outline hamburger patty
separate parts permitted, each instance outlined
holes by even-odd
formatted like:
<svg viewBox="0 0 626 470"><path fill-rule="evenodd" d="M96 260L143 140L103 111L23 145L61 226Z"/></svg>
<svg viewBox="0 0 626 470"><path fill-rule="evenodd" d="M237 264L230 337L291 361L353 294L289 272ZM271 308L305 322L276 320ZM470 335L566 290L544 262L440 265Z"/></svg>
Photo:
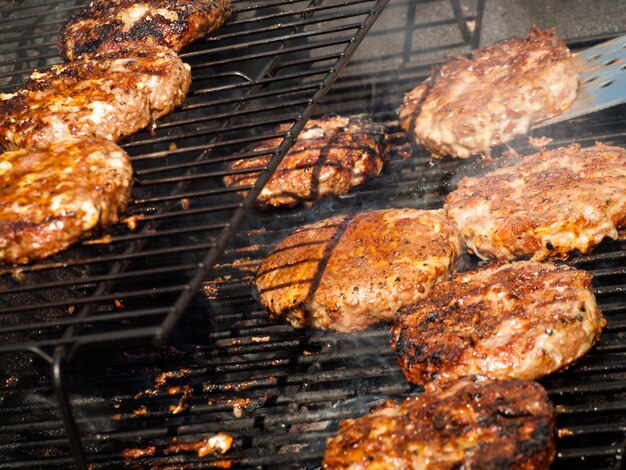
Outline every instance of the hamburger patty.
<svg viewBox="0 0 626 470"><path fill-rule="evenodd" d="M389 145L384 127L363 116L331 116L308 121L295 143L282 160L276 171L262 190L257 200L260 206L292 206L303 200L310 200L329 195L339 195L347 193L351 188L363 183L368 177L378 175L389 158ZM232 174L223 179L227 187L253 185L258 177L260 172ZM273 155L268 155L254 158L235 161L229 169L238 171L266 166ZM266 140L249 151L260 152L276 149L281 142L282 138ZM284 124L278 127L277 132L286 132L291 128L291 124Z"/></svg>
<svg viewBox="0 0 626 470"><path fill-rule="evenodd" d="M0 94L0 143L7 148L45 148L53 142L72 136L105 138L116 141L145 127L156 119L166 114L183 101L190 84L190 68L180 60L176 54L163 47L143 47L139 50L118 49L121 58L113 58L105 54L92 58L54 66L45 73L34 72L22 86L12 94Z"/></svg>
<svg viewBox="0 0 626 470"><path fill-rule="evenodd" d="M185 46L221 26L230 15L230 0L145 0L137 2L129 0L94 0L86 7L74 13L62 27L59 35L58 48L62 57L69 61L77 59L82 54L117 52L118 45L123 43L134 44L164 46L174 51L178 51Z"/></svg>
<svg viewBox="0 0 626 470"><path fill-rule="evenodd" d="M409 304L427 295L433 284L447 275L460 255L461 245L454 226L446 219L441 211L427 211L412 209L390 209L333 217L301 228L281 242L278 246L261 264L257 274L256 283L263 303L274 317L284 317L295 327L331 328L343 332L366 329L371 324L392 319L398 307Z"/></svg>
<svg viewBox="0 0 626 470"><path fill-rule="evenodd" d="M445 210L456 224L469 249L483 259L492 258L512 259L532 254L534 259L542 259L549 255L564 255L573 249L585 253L606 237L618 239L618 228L626 224L626 150L598 143L592 147L584 148L574 145L540 153L520 159L511 166L499 169L479 178L465 178L460 181L458 188L446 197Z"/></svg>
<svg viewBox="0 0 626 470"><path fill-rule="evenodd" d="M447 155L466 158L474 154L489 154L491 147L511 140L516 136L526 134L532 125L557 115L567 108L576 96L579 79L571 54L564 42L555 37L554 29L542 31L534 26L526 38L513 38L472 53L472 58L457 56L449 62L435 69L428 79L406 95L399 111L401 124L404 130L436 157Z"/></svg>
<svg viewBox="0 0 626 470"><path fill-rule="evenodd" d="M423 394L410 397L400 403L388 402L380 408L361 418L344 420L336 437L328 439L322 469L376 470L437 469L527 469L548 469L555 456L555 421L553 409L545 390L537 383L521 380L506 381L469 377L440 386L428 386Z"/></svg>
<svg viewBox="0 0 626 470"><path fill-rule="evenodd" d="M99 228L104 228L118 221L118 214L125 210L130 193L132 174L130 161L126 153L113 142L99 139L82 139L71 138L53 143L49 148L37 151L21 150L0 154L0 262L19 264L47 257L64 249Z"/></svg>
<svg viewBox="0 0 626 470"><path fill-rule="evenodd" d="M408 381L424 385L433 380L446 381L472 374L481 374L498 378L538 378L562 368L584 355L599 337L605 322L595 300L591 287L592 276L584 271L531 261L521 261L508 264L494 264L472 272L459 275L453 280L440 283L433 288L427 298L399 312L392 329L392 346L398 354L399 363Z"/></svg>

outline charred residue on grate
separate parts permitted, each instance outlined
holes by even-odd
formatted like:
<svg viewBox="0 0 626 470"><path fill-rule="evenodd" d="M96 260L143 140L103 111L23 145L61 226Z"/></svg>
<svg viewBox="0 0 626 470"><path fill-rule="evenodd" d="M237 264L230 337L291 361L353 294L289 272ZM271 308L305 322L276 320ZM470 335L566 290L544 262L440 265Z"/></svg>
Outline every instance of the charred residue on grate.
<svg viewBox="0 0 626 470"><path fill-rule="evenodd" d="M198 300L173 337L173 348L156 348L144 342L120 352L116 345L102 349L86 348L70 372L69 381L90 462L97 468L132 466L318 468L327 438L341 419L362 415L385 400L415 391L404 380L389 346L389 332L384 326L349 335L293 329L285 323L272 321L259 303L253 284L257 263L297 226L330 216L389 206L437 209L465 170L485 171L470 161L462 165L450 159L433 162L422 149L407 145L395 121L395 110L403 93L429 73L427 65L408 61L395 78L386 71L348 71L318 112L365 112L388 125L394 142L392 158L381 175L339 198L320 200L311 206L275 211L254 211L206 281L211 299ZM114 297L103 299L98 311L124 322L124 313L143 310L146 276L159 272L155 286L175 287L179 267L193 272L200 252L224 226L220 216L242 200L220 184L227 164L235 159L257 156L245 153L245 146L273 135L275 125L290 114L274 104L283 95L295 106L316 83L320 72L337 54L327 49L326 60L306 55L311 36L291 45L305 54L288 60L282 72L261 79L262 94L257 101L244 96L250 84L244 77L214 70L236 62L232 54L239 39L235 25L216 36L233 34L217 57L205 51L205 44L193 45L186 60L197 62L195 91L180 111L158 124L155 135L141 134L125 143L139 170L132 214L141 215L134 231L122 225L112 230L112 243L78 248L71 257L55 259L37 269L26 269L23 275L45 278L41 292L33 280L31 295L45 295L47 285L58 282L70 291L55 309L57 317L85 289L109 276L99 257L128 257L117 248L132 241L162 239L169 244L188 236L194 242L179 259L177 251L148 244L144 256L132 256L137 267L119 281L142 295L121 297L123 308L116 307ZM618 468L623 454L626 404L624 275L625 241L605 242L591 254L572 258L569 263L594 273L594 289L609 324L593 352L566 371L543 380L557 408L559 431L557 468ZM2 384L0 421L11 420L0 431L6 439L0 451L0 467L67 466L72 461L64 446L64 432L54 400L50 400L47 376L19 363ZM586 144L598 140L624 146L625 108L619 108L546 129L559 146L574 138ZM225 127L231 138L204 147L193 131L215 135L234 102L250 102L249 107L235 110L242 119ZM234 436L233 448L224 455L198 456L197 447L218 431ZM274 2L268 9L268 23L289 30L290 2ZM247 9L246 24L260 26L259 39L271 36L254 19L255 9ZM31 289L29 282L6 277L12 288ZM333 15L332 2L322 2L314 8ZM158 213L162 202L172 202L172 213ZM219 201L220 210L206 210L205 202ZM527 143L519 141L511 144L523 154ZM163 297L146 297L155 309ZM192 210L194 223L180 224ZM181 192L172 191L181 180L187 185ZM162 224L156 232L149 228L155 221ZM272 51L267 46L255 60ZM70 270L56 279L59 269ZM253 133L258 124L263 133Z"/></svg>
<svg viewBox="0 0 626 470"><path fill-rule="evenodd" d="M232 20L211 36L185 50L180 56L192 65L192 88L183 106L154 125L154 130L141 132L120 143L133 159L134 179L132 202L123 221L106 232L46 261L21 267L18 274L29 282L14 283L6 266L0 298L11 309L0 314L21 313L13 316L23 334L0 346L2 350L39 346L47 348L64 342L114 340L136 336L167 336L189 302L199 282L199 274L210 269L248 209L235 189L225 188L221 179L229 173L228 163L239 158L252 158L247 146L274 137L286 152L289 129L276 133L276 124L288 122L297 133L328 87L384 4L373 0L338 2L299 0L261 3L235 1ZM0 18L0 36L7 38L0 51L28 50L29 56L7 55L7 76L23 78L24 74L60 61L55 50L57 28L76 6L55 2L29 1L11 11L5 10ZM60 313L54 326L25 313L51 307ZM36 291L50 291L49 300L35 301ZM266 152L277 162L278 145ZM72 318L63 318L63 310L80 312ZM58 337L70 325L74 336ZM8 81L1 89L9 92L16 84ZM35 328L48 330L47 336L36 335ZM31 46L40 40L41 50ZM262 170L277 164L270 161ZM80 276L70 274L75 267Z"/></svg>

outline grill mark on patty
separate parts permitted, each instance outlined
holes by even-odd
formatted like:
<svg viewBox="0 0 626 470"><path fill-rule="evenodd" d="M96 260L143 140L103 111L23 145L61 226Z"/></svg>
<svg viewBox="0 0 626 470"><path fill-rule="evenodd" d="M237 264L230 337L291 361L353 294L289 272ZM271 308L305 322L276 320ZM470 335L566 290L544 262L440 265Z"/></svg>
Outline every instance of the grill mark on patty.
<svg viewBox="0 0 626 470"><path fill-rule="evenodd" d="M304 307L308 322L310 322L313 315L310 305L314 298L319 286L331 256L334 250L337 246L341 238L344 234L348 225L354 218L356 214L348 214L338 226L325 247L321 258L311 281L311 285L308 293L304 301Z"/></svg>
<svg viewBox="0 0 626 470"><path fill-rule="evenodd" d="M258 271L256 277L262 276L274 271L279 271L300 264L317 261L318 263L311 278L295 280L291 280L287 283L274 285L269 288L260 290L260 294L264 294L273 290L280 290L298 284L310 284L306 297L301 301L296 303L285 309L285 314L302 309L305 313L307 322L312 322L312 318L314 314L310 306L319 287L325 271L332 254L345 232L347 227L357 214L348 214L336 227L333 234L328 241L318 242L312 242L286 247L274 252L287 251L299 247L324 244L325 246L322 254L320 258L300 260L294 263L285 264L261 271ZM326 229L331 227L327 225Z"/></svg>
<svg viewBox="0 0 626 470"><path fill-rule="evenodd" d="M379 408L362 417L342 421L337 435L328 439L322 469L383 468L443 468L447 469L476 468L503 469L520 468L531 469L548 468L555 455L554 436L555 419L553 409L546 392L538 383L518 380L503 381L470 376L438 387L429 384L423 394L410 397L399 403L389 401Z"/></svg>
<svg viewBox="0 0 626 470"><path fill-rule="evenodd" d="M337 127L333 132L332 136L327 140L325 145L320 150L319 156L314 165L313 166L313 170L311 178L311 196L316 200L319 196L320 176L328 158L330 152L337 142L338 135L346 128L342 127Z"/></svg>
<svg viewBox="0 0 626 470"><path fill-rule="evenodd" d="M391 320L398 307L409 304L425 295L436 281L447 275L461 250L460 241L452 224L437 211L422 211L407 208L357 213L351 220L341 215L304 227L288 236L260 263L256 278L256 283L263 305L267 306L272 317L278 318L285 317L296 328L309 326L346 332L365 329L372 324Z"/></svg>
<svg viewBox="0 0 626 470"><path fill-rule="evenodd" d="M369 177L379 174L388 158L389 143L383 126L363 116L344 116L334 115L310 120L305 126L292 147L287 153L257 199L260 207L294 205L301 201L319 198L330 195L342 195L353 187L362 183ZM239 187L253 184L259 174L258 167L266 164L270 158L266 156L236 160L229 167L233 174L224 176L224 182L227 187ZM281 139L271 139L251 147L252 152L277 147ZM280 132L286 132L292 126L283 124L276 129Z"/></svg>
<svg viewBox="0 0 626 470"><path fill-rule="evenodd" d="M598 338L604 322L591 291L591 275L585 272L546 263L524 261L509 264L497 263L441 283L434 287L429 297L401 311L392 329L392 348L396 350L400 364L408 381L423 384L436 380L450 380L464 375L478 373L502 378L517 377L530 379L537 378L567 366L587 351Z"/></svg>

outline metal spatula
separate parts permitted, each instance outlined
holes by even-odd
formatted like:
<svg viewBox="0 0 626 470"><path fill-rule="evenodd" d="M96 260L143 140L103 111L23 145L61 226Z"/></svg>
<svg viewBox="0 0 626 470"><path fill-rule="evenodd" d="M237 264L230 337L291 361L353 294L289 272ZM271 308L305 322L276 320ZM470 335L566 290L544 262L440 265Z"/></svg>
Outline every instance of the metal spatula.
<svg viewBox="0 0 626 470"><path fill-rule="evenodd" d="M626 102L626 35L623 35L580 52L574 54L580 73L580 84L577 97L567 110L555 117L537 124L532 128L538 128L564 121Z"/></svg>

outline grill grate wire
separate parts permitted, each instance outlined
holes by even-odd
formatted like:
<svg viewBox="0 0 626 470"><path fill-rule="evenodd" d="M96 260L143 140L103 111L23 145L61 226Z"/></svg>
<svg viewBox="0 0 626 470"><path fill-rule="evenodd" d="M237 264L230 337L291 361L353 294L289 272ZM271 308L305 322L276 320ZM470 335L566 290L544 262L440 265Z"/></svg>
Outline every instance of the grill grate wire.
<svg viewBox="0 0 626 470"><path fill-rule="evenodd" d="M180 56L192 65L192 89L181 109L157 123L154 132L142 132L121 142L132 158L135 175L134 188L127 219L110 230L105 237L98 235L76 247L44 261L17 268L9 266L0 267L0 320L0 351L39 350L43 356L57 345L79 346L91 342L108 341L146 335L164 342L192 298L199 284L243 220L263 182L278 162L387 2L368 0L255 2L234 1L234 15L224 27L203 42L189 47ZM36 67L42 70L59 61L55 48L57 30L64 19L78 6L63 2L39 4L33 1L2 12L0 19L0 90L9 91ZM229 161L256 156L245 147L270 137L282 138L282 143L268 153L275 155L246 199L221 184ZM148 295L156 308L132 307ZM275 133L276 124L286 122L294 124L288 132Z"/></svg>
<svg viewBox="0 0 626 470"><path fill-rule="evenodd" d="M152 129L129 138L123 145L130 153L135 171L133 198L126 223L117 225L103 238L88 241L49 260L16 269L8 266L0 269L0 352L29 351L49 363L71 451L78 467L87 468L83 450L64 382L64 366L81 345L150 336L160 343L167 338L193 298L200 283L241 224L261 188L388 1L293 1L285 2L234 2L234 18L214 36L190 48L181 57L192 65L193 84L185 105ZM61 2L42 5L32 2L24 8L3 9L0 19L1 54L0 90L9 91L35 68L43 71L59 60L54 46L58 27L76 6ZM273 136L282 138L264 172L243 200L235 191L224 189L220 179L229 172L223 166L233 155L246 159L245 146ZM291 130L276 136L273 129L278 122L292 123ZM303 72L311 70L307 77L298 77L298 87L290 70L296 65Z"/></svg>
<svg viewBox="0 0 626 470"><path fill-rule="evenodd" d="M388 345L388 330L383 327L350 336L297 329L268 320L251 286L253 267L290 230L302 224L342 212L392 206L408 206L433 209L441 206L444 196L473 165L446 160L434 163L420 150L406 145L396 125L394 111L403 92L427 73L428 64L406 65L396 83L385 73L361 73L357 57L319 108L318 112L369 112L377 119L392 126L395 154L382 174L339 199L319 201L311 207L274 212L251 212L203 287L205 292L172 335L171 346L156 348L144 341L122 351L116 346L87 344L71 363L66 384L72 393L72 406L88 462L96 468L145 467L162 468L318 468L326 437L334 433L340 419L359 416L383 401L415 391L404 381ZM621 468L626 432L626 410L624 267L626 243L605 241L593 254L571 258L569 263L594 273L594 291L609 323L594 351L568 370L543 380L556 406L559 432L556 468ZM51 378L33 366L29 355L17 355L9 365L0 410L0 468L66 467L74 462L65 447L67 428L55 403L47 399ZM67 277L73 290L90 289L112 279L130 283L129 294L145 290L145 277L157 270L175 294L179 287L173 279L178 267L192 273L197 266L195 258L154 267L140 256L110 251L110 246L81 248L71 260L55 260L25 271L44 280L45 288L16 282L12 295L31 295L44 307L54 301L57 308L67 305L66 299L57 299L47 291L64 286ZM135 161L145 165L146 182L168 186L203 178L205 167L211 178L221 178L222 173L204 160L196 161L198 153L207 150L206 145L186 136L189 145L170 152L168 143L179 141L157 128L156 136L138 136L125 144ZM626 109L622 107L544 130L556 139L552 145L567 143L574 137L584 144L595 140L625 146ZM159 192L138 195L136 205L147 214L140 223L164 223L159 234L113 231L120 245L136 239L178 236L174 220L185 216L185 210L158 213L159 205L177 200L177 196ZM164 316L168 309L155 302L148 309L142 296L123 295L125 309L105 308L89 321L124 321L124 316ZM216 432L227 432L235 437L234 448L224 456L198 457L194 448L173 443L195 443ZM256 141L254 134L246 135L246 122L230 123L233 143L228 143L229 135L215 143L220 163L233 159L241 149L229 154L227 149ZM299 72L299 67L317 63L295 58L289 79L272 81L284 90L307 87L306 80L315 80L315 69ZM195 187L192 182L186 191L191 197L220 199L215 212L228 211L229 192L217 187ZM226 224L203 219L201 210L196 214L207 227L191 223L183 229L186 237L224 229ZM100 255L116 262L132 258L138 266L118 275L99 268ZM196 122L177 113L159 125L174 131ZM46 315L14 328L44 328L49 324ZM207 87L218 92L248 89L240 83ZM202 99L186 103L183 113L204 109ZM197 236L189 250L194 250L211 243ZM190 394L180 412L174 412L183 399L185 386ZM268 136L279 119L266 118ZM150 256L167 256L173 252L155 248ZM65 314L63 321L82 325L84 321ZM57 337L38 344L48 347L60 344ZM109 293L101 293L98 301L115 302ZM232 104L227 98L217 98L212 106ZM513 144L521 153L529 149L521 140ZM13 313L20 316L29 311L14 304ZM280 95L264 89L264 100ZM75 273L90 267L87 279ZM225 72L215 82L234 79ZM198 56L207 55L198 47ZM153 167L152 162L167 162Z"/></svg>

